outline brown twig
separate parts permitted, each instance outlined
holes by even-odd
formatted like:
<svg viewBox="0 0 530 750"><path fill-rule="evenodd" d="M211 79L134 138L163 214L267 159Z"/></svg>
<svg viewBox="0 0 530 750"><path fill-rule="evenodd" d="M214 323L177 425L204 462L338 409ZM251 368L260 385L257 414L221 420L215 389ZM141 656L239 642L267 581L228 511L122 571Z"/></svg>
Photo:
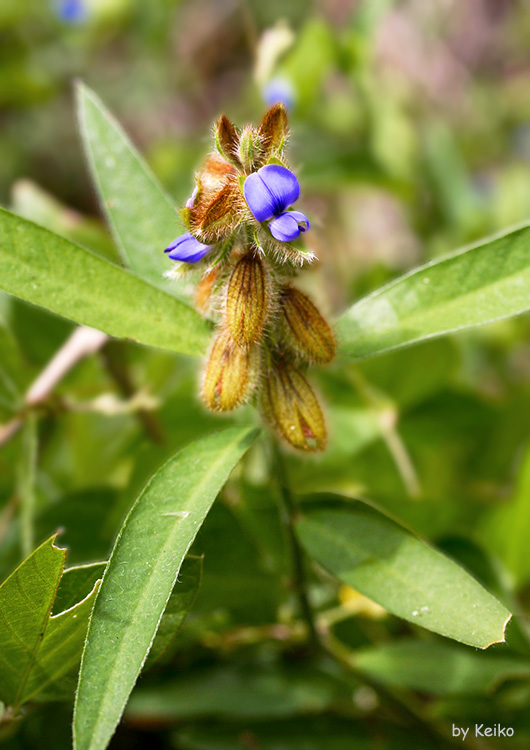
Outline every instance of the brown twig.
<svg viewBox="0 0 530 750"><path fill-rule="evenodd" d="M56 386L75 365L82 359L92 354L102 347L108 341L108 336L100 331L84 326L79 326L74 331L63 345L52 358L37 378L31 385L24 398L21 414L5 424L0 426L0 446L6 443L16 435L25 421L25 413L46 400L51 394Z"/></svg>

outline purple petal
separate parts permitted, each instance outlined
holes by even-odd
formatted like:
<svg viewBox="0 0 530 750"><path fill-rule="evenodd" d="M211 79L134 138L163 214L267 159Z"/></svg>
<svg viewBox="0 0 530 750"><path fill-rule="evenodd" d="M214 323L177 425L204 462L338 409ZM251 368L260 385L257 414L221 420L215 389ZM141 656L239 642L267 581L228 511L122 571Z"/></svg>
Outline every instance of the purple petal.
<svg viewBox="0 0 530 750"><path fill-rule="evenodd" d="M271 164L261 168L246 179L243 188L245 199L256 221L264 221L280 214L298 199L300 191L297 178L291 171L280 165Z"/></svg>
<svg viewBox="0 0 530 750"><path fill-rule="evenodd" d="M198 185L196 185L191 195L185 204L185 207L190 209L193 208L194 203L198 192Z"/></svg>
<svg viewBox="0 0 530 750"><path fill-rule="evenodd" d="M291 211L282 214L274 218L269 224L269 228L273 237L280 242L290 242L297 238L301 232L305 232L309 227L309 222L307 218L302 212L296 211Z"/></svg>
<svg viewBox="0 0 530 750"><path fill-rule="evenodd" d="M194 263L202 259L208 252L212 246L201 243L188 233L178 237L166 248L164 252L169 254L169 259L190 263Z"/></svg>

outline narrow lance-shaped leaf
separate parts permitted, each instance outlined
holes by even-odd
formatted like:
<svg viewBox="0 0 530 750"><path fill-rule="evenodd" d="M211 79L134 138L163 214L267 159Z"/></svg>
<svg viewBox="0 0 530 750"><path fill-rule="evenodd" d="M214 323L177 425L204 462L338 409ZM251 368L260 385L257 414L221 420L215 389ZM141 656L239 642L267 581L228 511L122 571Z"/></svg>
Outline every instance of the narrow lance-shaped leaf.
<svg viewBox="0 0 530 750"><path fill-rule="evenodd" d="M152 172L120 126L93 91L79 83L77 90L80 125L87 156L94 182L99 193L102 205L125 264L140 276L153 284L179 296L183 297L183 286L174 281L170 283L162 274L172 266L162 251L180 232L178 220L174 205Z"/></svg>
<svg viewBox="0 0 530 750"><path fill-rule="evenodd" d="M74 715L74 750L103 750L108 744L153 641L159 622L176 580L183 560L215 498L233 469L258 434L248 429L234 428L201 439L183 449L152 478L132 508L120 532L103 579L90 624L80 672Z"/></svg>
<svg viewBox="0 0 530 750"><path fill-rule="evenodd" d="M494 643L504 641L506 624L512 615L473 578L457 564L381 513L366 504L357 501L348 503L346 508L313 509L300 519L297 528L302 544L313 557L339 579L373 600L395 615L445 636L479 648L485 648Z"/></svg>
<svg viewBox="0 0 530 750"><path fill-rule="evenodd" d="M209 328L203 319L187 305L119 267L79 246L5 210L0 209L0 288L9 293L79 323L94 327L114 337L131 339L140 343L192 355L201 354L206 347L209 336Z"/></svg>
<svg viewBox="0 0 530 750"><path fill-rule="evenodd" d="M338 319L337 328L340 352L351 358L365 357L443 334L483 324L522 313L530 309L530 227L525 226L479 243L441 260L437 260L407 274L356 303Z"/></svg>

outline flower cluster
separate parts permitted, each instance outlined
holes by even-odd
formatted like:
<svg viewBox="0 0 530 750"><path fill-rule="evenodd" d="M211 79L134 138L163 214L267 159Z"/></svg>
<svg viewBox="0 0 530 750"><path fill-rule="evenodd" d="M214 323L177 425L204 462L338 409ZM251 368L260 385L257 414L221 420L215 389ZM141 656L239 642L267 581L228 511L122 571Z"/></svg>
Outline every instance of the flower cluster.
<svg viewBox="0 0 530 750"><path fill-rule="evenodd" d="M315 257L302 243L302 236L309 228L309 219L301 212L291 208L300 196L299 182L284 160L284 148L289 133L285 107L278 103L269 110L258 128L247 126L240 131L223 115L215 125L216 152L211 154L196 177L196 187L180 215L188 231L175 239L166 250L172 260L180 261L180 268L201 268L202 276L196 291L196 304L203 314L217 317L219 324L204 371L201 395L206 407L216 411L229 411L254 398L265 418L285 441L297 448L309 451L322 450L326 442L326 428L318 401L303 372L309 363L328 363L335 355L336 343L331 329L309 297L292 285L298 268Z"/></svg>

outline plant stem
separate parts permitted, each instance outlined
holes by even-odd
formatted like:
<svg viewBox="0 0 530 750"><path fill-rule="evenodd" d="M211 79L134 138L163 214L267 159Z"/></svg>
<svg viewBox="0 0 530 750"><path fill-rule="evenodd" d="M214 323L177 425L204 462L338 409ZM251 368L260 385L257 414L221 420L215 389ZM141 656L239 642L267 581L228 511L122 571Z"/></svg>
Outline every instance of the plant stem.
<svg viewBox="0 0 530 750"><path fill-rule="evenodd" d="M313 611L308 597L306 575L303 554L296 535L295 526L297 511L294 499L289 488L288 479L281 449L276 441L272 438L271 442L272 464L272 471L278 487L278 493L281 505L283 519L287 532L292 562L293 584L297 596L301 614L307 626L311 645L315 648L319 646L319 638Z"/></svg>
<svg viewBox="0 0 530 750"><path fill-rule="evenodd" d="M459 741L454 737L446 724L433 717L425 716L423 706L412 696L402 691L401 693L381 684L356 667L353 656L347 647L330 634L320 642L325 651L346 669L363 683L373 689L384 703L408 724L413 724L438 741L442 740L449 745L460 745ZM467 743L475 750L489 750L489 743L480 741L470 736Z"/></svg>
<svg viewBox="0 0 530 750"><path fill-rule="evenodd" d="M413 463L397 428L399 415L398 410L389 397L367 382L359 370L353 366L348 369L349 376L359 394L368 406L374 409L377 415L382 437L401 477L409 498L417 499L421 497L422 491L418 477Z"/></svg>
<svg viewBox="0 0 530 750"><path fill-rule="evenodd" d="M37 422L35 414L29 414L24 427L22 452L19 465L18 488L18 497L20 505L21 546L24 559L30 554L34 546L34 521L35 499L35 477L37 457Z"/></svg>
<svg viewBox="0 0 530 750"><path fill-rule="evenodd" d="M122 342L115 341L111 341L101 350L101 354L104 365L123 395L128 398L132 397L135 392L135 388L127 367L125 360L125 348ZM155 444L162 445L165 441L161 425L155 415L146 409L139 409L137 413L138 419L142 424L146 433Z"/></svg>

